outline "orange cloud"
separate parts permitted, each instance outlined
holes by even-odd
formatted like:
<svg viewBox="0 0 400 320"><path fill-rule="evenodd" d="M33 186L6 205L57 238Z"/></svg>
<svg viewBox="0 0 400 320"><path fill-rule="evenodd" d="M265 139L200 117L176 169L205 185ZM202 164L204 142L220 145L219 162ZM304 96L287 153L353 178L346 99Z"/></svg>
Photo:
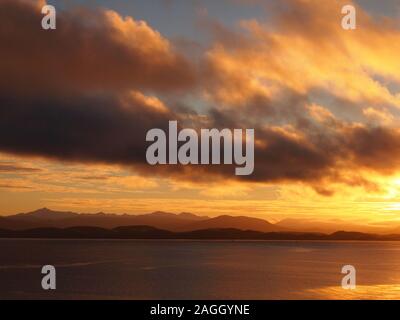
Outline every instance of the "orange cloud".
<svg viewBox="0 0 400 320"><path fill-rule="evenodd" d="M74 91L101 90L105 92L110 91L141 89L153 89L163 91L175 91L191 89L195 80L193 71L189 62L173 48L169 41L143 21L137 21L130 17L123 18L112 10L101 10L77 9L69 11L59 11L57 17L57 30L53 32L42 31L39 21L43 18L38 1L5 0L0 3L0 16L1 24L0 41L8 44L1 50L0 69L2 76L0 80L0 89L18 93L39 92L43 94L64 93Z"/></svg>
<svg viewBox="0 0 400 320"><path fill-rule="evenodd" d="M8 44L0 53L0 150L27 156L42 156L61 161L116 164L124 165L139 174L172 178L178 181L226 183L225 191L215 189L217 194L245 194L250 183L299 183L311 186L320 194L333 195L336 183L363 187L367 190L379 189L371 179L371 174L394 175L400 167L400 131L395 128L397 110L400 105L399 95L389 84L399 85L400 31L391 20L378 21L358 7L358 30L345 32L341 27L341 7L345 1L287 0L274 13L274 19L267 22L253 20L241 21L241 32L229 32L229 39L219 39L204 53L201 70L187 57L177 51L169 40L145 22L122 16L110 10L83 9L59 12L57 32L44 32L37 23L41 15L36 2L3 0L0 4L0 41ZM221 128L254 128L256 133L255 172L239 185L231 166L190 166L150 167L145 160L145 133L152 128L166 128L168 121L177 119L198 129L202 126ZM199 115L181 93L191 92L195 100L214 105Z"/></svg>
<svg viewBox="0 0 400 320"><path fill-rule="evenodd" d="M288 89L302 95L307 95L314 89L326 91L331 96L362 105L366 103L377 105L382 104L398 108L400 107L400 95L393 93L378 78L400 83L399 73L400 63L398 58L400 51L400 31L391 19L376 20L366 14L361 7L357 7L358 30L354 31L344 31L341 26L341 7L350 2L340 0L325 2L314 0L307 1L295 0L286 0L286 5L275 14L274 24L264 24L255 20L241 21L241 27L246 34L237 35L237 44L227 43L222 39L207 53L208 71L207 76L214 80L209 87L209 95L225 105L246 105L250 99L259 96L269 99L281 91Z"/></svg>

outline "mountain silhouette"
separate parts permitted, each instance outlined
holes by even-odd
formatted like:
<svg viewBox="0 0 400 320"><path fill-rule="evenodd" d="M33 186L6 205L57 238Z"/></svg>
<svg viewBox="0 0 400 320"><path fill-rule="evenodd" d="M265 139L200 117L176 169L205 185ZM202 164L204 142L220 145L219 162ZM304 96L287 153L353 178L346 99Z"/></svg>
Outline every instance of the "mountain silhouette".
<svg viewBox="0 0 400 320"><path fill-rule="evenodd" d="M20 230L30 228L44 228L48 227L55 228L65 228L79 226L89 226L109 229L122 226L141 225L147 225L168 230L177 230L190 223L210 218L205 216L199 216L189 213L176 214L159 211L147 214L139 215L135 215L123 214L119 215L115 214L109 214L101 212L93 214L80 213L57 211L53 211L47 208L43 208L30 212L17 214L0 218L0 228L5 229Z"/></svg>
<svg viewBox="0 0 400 320"><path fill-rule="evenodd" d="M303 240L326 241L347 241L351 240L364 241L400 241L400 235L382 235L340 231L331 234L288 232L263 232L248 230L242 230L229 228L217 229L207 229L184 232L174 232L160 229L149 226L127 226L108 229L95 227L83 226L81 227L59 228L37 228L25 230L8 230L0 229L0 238L24 238L69 239L160 239L213 240L294 240L299 241Z"/></svg>
<svg viewBox="0 0 400 320"><path fill-rule="evenodd" d="M381 234L400 233L400 228L397 230L393 230L393 225L395 225L399 222L387 223L380 223L370 224L366 223L361 225L354 222L335 218L336 219L327 219L323 220L302 218L286 218L276 223L276 225L285 228L292 230L292 231L309 232L332 233L338 230L347 231L356 231L366 233L377 233Z"/></svg>
<svg viewBox="0 0 400 320"><path fill-rule="evenodd" d="M79 216L79 214L71 212L55 211L53 211L47 208L42 208L40 209L26 213L22 213L9 217L17 220L28 221L37 220L35 219L48 220L58 220L72 218Z"/></svg>
<svg viewBox="0 0 400 320"><path fill-rule="evenodd" d="M267 220L246 216L237 216L223 215L215 217L202 216L187 212L177 214L161 211L156 211L151 213L135 215L129 214L113 214L101 212L95 213L79 213L68 211L56 211L46 208L42 208L34 211L5 216L0 216L0 229L11 230L24 230L42 228L56 228L61 229L84 226L106 229L113 229L119 227L146 226L173 232L190 232L198 230L231 229L246 231L247 230L266 233L273 232L288 232L332 234L339 230L347 232L359 232L363 234L400 234L400 227L396 227L397 222L389 223L384 222L371 225L359 225L338 219L321 221L310 219L284 219L276 223L271 223Z"/></svg>
<svg viewBox="0 0 400 320"><path fill-rule="evenodd" d="M188 224L181 229L181 231L186 231L204 229L229 228L243 230L248 230L264 232L284 231L289 229L275 225L267 221L262 219L244 216L236 216L222 215L217 217L212 218L198 221Z"/></svg>
<svg viewBox="0 0 400 320"><path fill-rule="evenodd" d="M171 231L191 231L200 229L233 228L241 230L249 230L265 232L280 231L290 230L289 229L274 225L265 220L261 219L243 216L231 216L225 215L211 218L207 216L200 216L187 212L176 214L161 211L157 211L149 214L135 215L123 214L119 215L100 212L95 214L82 214L71 212L53 211L47 208L43 208L31 212L18 214L0 218L0 229L22 230L29 228L66 228L80 226L89 226L110 229L123 226L144 225Z"/></svg>

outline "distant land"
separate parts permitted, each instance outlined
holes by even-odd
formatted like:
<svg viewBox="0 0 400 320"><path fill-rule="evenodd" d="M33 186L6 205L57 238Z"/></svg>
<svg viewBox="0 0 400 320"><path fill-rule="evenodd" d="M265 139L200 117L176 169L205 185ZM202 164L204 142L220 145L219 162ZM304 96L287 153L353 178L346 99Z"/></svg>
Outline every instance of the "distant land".
<svg viewBox="0 0 400 320"><path fill-rule="evenodd" d="M352 232L356 232L380 234L400 234L400 225L399 221L376 222L374 225L368 224L356 224L340 219L320 220L301 218L292 218L284 219L276 223L272 223L266 220L247 216L237 216L223 215L215 217L201 216L186 212L177 214L159 211L151 213L138 215L128 214L90 213L78 213L66 211L56 211L46 208L42 208L34 211L10 215L0 215L0 229L17 230L23 230L37 228L66 228L80 226L89 226L110 229L122 226L145 225L160 229L176 232L184 232L202 229L231 228L242 230L250 230L262 232L282 232L287 231L313 233L323 233L330 234L339 230Z"/></svg>
<svg viewBox="0 0 400 320"><path fill-rule="evenodd" d="M279 226L262 219L243 216L231 216L225 215L211 218L207 216L198 216L191 213L184 213L176 214L158 211L152 213L139 215L123 214L109 214L103 213L89 214L58 211L53 211L47 208L43 208L35 211L6 216L0 216L0 229L19 230L23 230L35 228L64 228L80 226L88 226L109 229L123 226L144 225L175 232L191 231L202 229L227 228L232 228L265 232L287 231L288 229L283 226Z"/></svg>
<svg viewBox="0 0 400 320"><path fill-rule="evenodd" d="M186 232L174 232L155 228L148 226L126 226L111 229L107 229L96 227L45 228L37 228L25 230L8 230L0 229L0 238L59 239L139 239L204 240L289 240L304 241L308 240L329 241L400 241L400 234L394 235L382 235L340 231L330 234L310 233L288 232L261 232L249 230L242 230L230 228L216 229L205 229Z"/></svg>
<svg viewBox="0 0 400 320"><path fill-rule="evenodd" d="M283 220L274 224L262 219L244 216L233 216L225 215L214 217L200 216L189 213L174 214L160 211L141 215L95 213L97 214L92 214L58 211L43 208L35 211L0 217L0 238L16 238L99 239L218 239L279 240L375 240L379 241L390 240L396 241L400 240L400 235L395 232L383 234L362 232L340 229L330 232L314 231L322 228L316 225L313 232L311 225L307 225L306 220ZM299 232L299 227L304 229Z"/></svg>

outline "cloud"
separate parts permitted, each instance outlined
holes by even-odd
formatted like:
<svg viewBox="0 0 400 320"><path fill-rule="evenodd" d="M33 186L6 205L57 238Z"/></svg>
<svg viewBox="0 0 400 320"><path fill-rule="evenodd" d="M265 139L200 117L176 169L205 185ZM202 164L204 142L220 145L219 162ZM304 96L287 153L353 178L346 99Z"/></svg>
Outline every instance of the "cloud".
<svg viewBox="0 0 400 320"><path fill-rule="evenodd" d="M164 110L155 98L146 98L142 95L128 94L120 97L101 95L76 95L72 97L31 97L28 101L23 97L5 97L0 95L0 148L5 151L29 155L38 155L65 160L120 163L132 165L139 162L145 162L145 137L148 130L155 127L167 129L168 120L175 117L172 112Z"/></svg>
<svg viewBox="0 0 400 320"><path fill-rule="evenodd" d="M228 42L222 37L207 54L208 64L208 77L214 80L209 87L210 95L220 103L228 105L245 105L252 97L261 96L271 98L283 90L291 90L306 96L314 89L326 91L332 96L361 105L367 103L376 105L381 104L396 108L400 108L400 95L392 93L386 85L388 81L399 83L400 79L397 71L400 67L398 56L400 49L400 30L391 19L376 20L366 14L361 7L357 7L358 30L347 32L341 28L341 7L349 2L338 0L323 4L318 1L285 0L276 6L273 20L266 23L255 20L244 20L240 23L242 30L236 34L237 41L232 41L232 33Z"/></svg>
<svg viewBox="0 0 400 320"><path fill-rule="evenodd" d="M44 2L19 0L15 1L4 0L0 4L0 41L7 44L0 53L0 136L0 150L29 156L34 155L69 161L120 163L132 166L145 163L145 133L152 128L167 128L169 119L179 119L157 96L143 93L149 91L163 94L192 89L195 80L192 65L174 49L169 41L143 21L137 21L129 17L124 18L111 10L76 9L69 11L59 11L57 15L57 31L42 31L40 23L42 17L40 10Z"/></svg>
<svg viewBox="0 0 400 320"><path fill-rule="evenodd" d="M18 93L37 92L64 92L93 90L102 91L115 91L131 89L144 90L174 91L189 90L195 81L194 73L189 62L175 50L169 41L143 21L137 21L130 17L122 17L112 10L76 9L69 11L57 11L57 31L47 31L42 29L40 23L43 16L37 1L3 0L0 4L0 18L1 22L0 41L8 44L1 49L0 70L1 74L0 89Z"/></svg>
<svg viewBox="0 0 400 320"><path fill-rule="evenodd" d="M41 170L39 168L35 168L25 167L17 165L10 163L0 163L0 172L5 173L13 173L17 172L22 173L37 172Z"/></svg>
<svg viewBox="0 0 400 320"><path fill-rule="evenodd" d="M242 21L240 31L225 31L220 24L212 26L217 32L216 40L204 54L200 67L172 46L170 41L143 21L121 16L110 10L77 9L58 12L57 31L45 31L40 28L41 13L35 2L3 0L0 4L0 41L7 44L0 54L0 150L27 156L42 156L58 160L91 163L122 164L141 174L169 176L178 181L200 182L242 179L245 185L231 184L233 192L247 192L249 183L299 183L312 186L318 193L329 196L335 191L332 185L339 183L373 190L377 188L369 178L370 172L388 175L397 172L400 165L400 131L395 128L397 110L400 106L400 95L392 88L399 85L400 30L389 20L377 21L358 8L359 30L347 33L340 26L340 8L344 1L286 0L276 7L273 21L263 22L254 20ZM178 120L182 126L226 128L255 128L255 173L248 177L236 177L232 166L149 166L146 162L146 132L154 127L167 130L168 120ZM204 113L197 113L186 100L188 91L193 101L212 106ZM347 118L340 117L336 104L357 109L356 116L348 116L351 110L345 110Z"/></svg>

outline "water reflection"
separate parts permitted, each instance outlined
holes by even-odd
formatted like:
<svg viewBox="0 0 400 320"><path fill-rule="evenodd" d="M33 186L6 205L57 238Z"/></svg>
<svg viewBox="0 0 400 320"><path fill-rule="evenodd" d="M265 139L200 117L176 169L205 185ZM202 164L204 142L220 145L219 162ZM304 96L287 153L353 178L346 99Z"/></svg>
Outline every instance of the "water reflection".
<svg viewBox="0 0 400 320"><path fill-rule="evenodd" d="M315 289L310 289L305 291L306 296L310 295L310 298L318 299L322 299L349 300L396 300L400 299L400 284L384 284L380 285L360 285L355 288L357 289L350 290L346 290L339 286L326 287Z"/></svg>

